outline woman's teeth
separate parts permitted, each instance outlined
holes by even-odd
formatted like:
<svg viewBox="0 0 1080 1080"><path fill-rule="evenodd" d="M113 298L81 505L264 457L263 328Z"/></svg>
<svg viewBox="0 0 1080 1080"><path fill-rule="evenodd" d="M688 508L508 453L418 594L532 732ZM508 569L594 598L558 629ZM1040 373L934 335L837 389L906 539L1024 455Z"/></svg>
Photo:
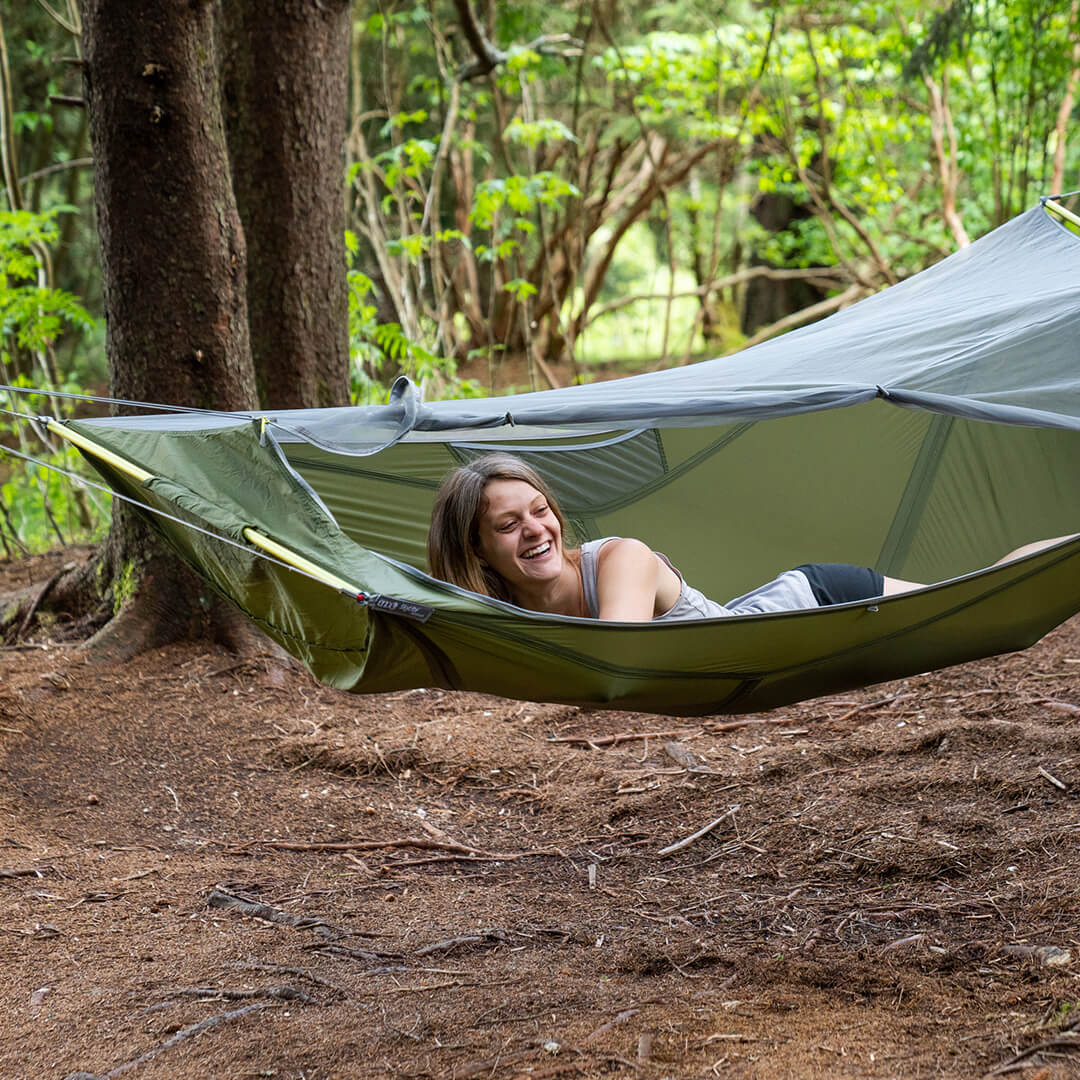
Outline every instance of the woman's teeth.
<svg viewBox="0 0 1080 1080"><path fill-rule="evenodd" d="M545 543L530 549L523 553L522 557L526 559L530 559L547 553L550 549L550 542L545 542Z"/></svg>

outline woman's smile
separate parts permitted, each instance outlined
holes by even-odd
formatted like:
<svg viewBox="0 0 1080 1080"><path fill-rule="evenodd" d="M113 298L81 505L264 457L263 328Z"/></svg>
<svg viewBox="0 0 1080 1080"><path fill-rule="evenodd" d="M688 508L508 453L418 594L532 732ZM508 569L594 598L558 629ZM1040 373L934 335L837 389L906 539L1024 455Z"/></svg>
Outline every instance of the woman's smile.
<svg viewBox="0 0 1080 1080"><path fill-rule="evenodd" d="M498 478L487 485L484 492L484 506L478 525L477 551L481 558L513 588L529 589L558 579L564 568L561 527L545 496L525 481Z"/></svg>

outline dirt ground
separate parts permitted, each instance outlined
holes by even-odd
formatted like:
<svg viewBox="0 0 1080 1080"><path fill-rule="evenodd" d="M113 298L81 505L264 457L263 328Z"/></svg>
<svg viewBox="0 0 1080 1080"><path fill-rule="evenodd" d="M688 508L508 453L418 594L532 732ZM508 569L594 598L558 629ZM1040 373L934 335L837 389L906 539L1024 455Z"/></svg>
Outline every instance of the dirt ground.
<svg viewBox="0 0 1080 1080"><path fill-rule="evenodd" d="M728 1077L783 1078L1008 1076L1044 1080L1080 1074L1080 620L1072 620L1030 651L752 717L692 719L593 711L430 690L363 698L330 690L268 659L244 661L209 646L170 647L116 667L96 666L62 632L0 653L0 1078L272 1078L290 1080L365 1077ZM0 592L53 573L65 553L0 566Z"/></svg>

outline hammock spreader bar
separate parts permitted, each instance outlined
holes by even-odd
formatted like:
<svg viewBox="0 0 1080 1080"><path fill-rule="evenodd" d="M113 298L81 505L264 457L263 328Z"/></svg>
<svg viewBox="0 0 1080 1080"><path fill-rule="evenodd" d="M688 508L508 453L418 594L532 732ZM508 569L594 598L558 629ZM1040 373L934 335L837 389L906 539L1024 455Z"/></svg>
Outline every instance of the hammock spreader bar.
<svg viewBox="0 0 1080 1080"><path fill-rule="evenodd" d="M300 555L263 533L249 526L244 526L243 534L250 544L272 555L275 559L303 572L340 592L345 593L365 602L369 597L357 587ZM142 485L154 479L152 474L91 440L82 434L71 430L51 417L42 417L46 429L71 443L83 451L96 457L112 468Z"/></svg>
<svg viewBox="0 0 1080 1080"><path fill-rule="evenodd" d="M1080 217L1050 198L1045 198L1042 203L1046 209L1051 210L1062 218L1079 227L1080 227Z"/></svg>

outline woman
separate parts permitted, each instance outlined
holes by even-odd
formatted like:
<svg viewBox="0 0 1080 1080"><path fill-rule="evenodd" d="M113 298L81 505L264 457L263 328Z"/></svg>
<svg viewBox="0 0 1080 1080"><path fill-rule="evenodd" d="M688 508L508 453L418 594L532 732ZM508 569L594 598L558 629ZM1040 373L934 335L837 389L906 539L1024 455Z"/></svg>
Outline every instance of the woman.
<svg viewBox="0 0 1080 1080"><path fill-rule="evenodd" d="M621 621L667 620L717 617L816 607L881 597L920 588L922 584L886 577L869 568L842 564L805 564L722 606L685 582L667 558L636 539L612 537L587 542L577 549L564 548L565 519L542 478L528 465L511 455L492 453L453 471L445 478L437 496L429 532L428 551L431 574L458 586L540 612ZM1052 540L1026 545L999 561L1003 562L1058 542Z"/></svg>

